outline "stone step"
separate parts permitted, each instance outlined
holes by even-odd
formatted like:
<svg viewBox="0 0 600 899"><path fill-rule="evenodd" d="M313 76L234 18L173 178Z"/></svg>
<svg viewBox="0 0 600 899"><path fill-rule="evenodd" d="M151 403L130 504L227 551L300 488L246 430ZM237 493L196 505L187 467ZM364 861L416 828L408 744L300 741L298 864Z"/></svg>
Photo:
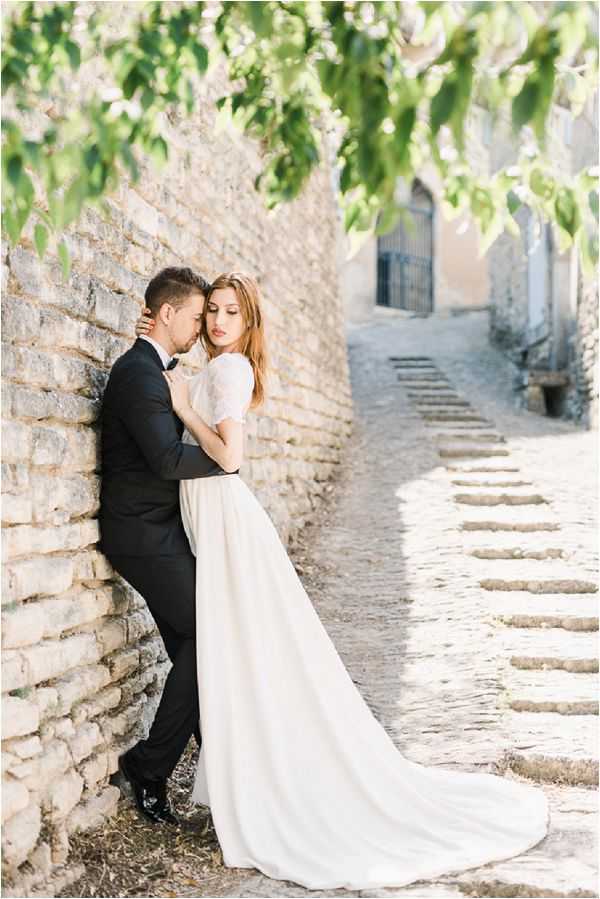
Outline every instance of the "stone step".
<svg viewBox="0 0 600 899"><path fill-rule="evenodd" d="M506 443L505 438L497 432L489 430L481 430L475 434L471 429L466 429L460 433L453 430L442 430L432 434L434 440L441 442L446 442L469 441L472 443Z"/></svg>
<svg viewBox="0 0 600 899"><path fill-rule="evenodd" d="M515 711L552 712L565 715L572 714L585 714L598 715L599 684L597 675L590 673L576 673L560 670L520 669L508 665L508 669L502 679L502 685L508 705Z"/></svg>
<svg viewBox="0 0 600 899"><path fill-rule="evenodd" d="M465 474L478 473L495 474L516 473L520 472L519 466L507 464L506 460L503 459L494 464L488 461L487 463L475 464L470 460L461 461L457 460L445 465L446 472L457 473Z"/></svg>
<svg viewBox="0 0 600 899"><path fill-rule="evenodd" d="M546 784L542 787L549 801L550 813L550 826L548 835L532 848L519 855L474 869L470 869L452 877L452 883L459 883L464 896L495 897L542 897L556 899L571 897L598 897L597 842L597 795L595 790L565 785ZM389 890L389 896L398 894ZM422 895L416 890L415 896ZM512 776L510 771L504 776Z"/></svg>
<svg viewBox="0 0 600 899"><path fill-rule="evenodd" d="M510 743L503 760L511 770L538 782L563 783L578 786L596 786L598 782L598 721L595 715L565 715L549 712L520 712L509 710L503 717L502 723Z"/></svg>
<svg viewBox="0 0 600 899"><path fill-rule="evenodd" d="M438 447L438 453L441 458L476 458L506 456L510 454L510 450L494 445L463 445L450 444Z"/></svg>
<svg viewBox="0 0 600 899"><path fill-rule="evenodd" d="M470 403L453 394L444 394L440 393L439 395L417 392L409 392L408 396L412 400L417 403L424 406L434 406L443 405L452 406L469 407Z"/></svg>
<svg viewBox="0 0 600 899"><path fill-rule="evenodd" d="M411 391L417 390L417 389L429 391L438 391L445 392L450 391L454 392L452 385L448 382L444 380L444 381L437 382L429 380L419 380L417 381L408 381L406 386ZM398 378L399 382L404 379Z"/></svg>
<svg viewBox="0 0 600 899"><path fill-rule="evenodd" d="M431 374L439 375L445 378L446 377L435 365L429 364L418 364L412 363L410 364L397 364L393 365L393 369L398 373L411 373L422 374L427 377Z"/></svg>
<svg viewBox="0 0 600 899"><path fill-rule="evenodd" d="M469 421L435 422L427 420L423 421L424 426L435 433L452 433L458 430L469 432L474 431L487 430L494 427L494 423L484 419L480 419L476 421Z"/></svg>
<svg viewBox="0 0 600 899"><path fill-rule="evenodd" d="M542 538L538 533L520 533L509 531L499 531L492 533L488 531L463 531L463 550L468 556L481 560L500 560L514 562L522 560L528 560L534 563L547 560L568 558L568 554L563 545L564 539L561 532L546 532ZM509 567L504 570L510 573L513 567ZM535 573L536 569L535 563L531 570Z"/></svg>
<svg viewBox="0 0 600 899"><path fill-rule="evenodd" d="M560 529L560 524L556 519L552 510L547 504L533 508L526 506L497 506L492 510L485 507L471 507L463 511L463 519L460 526L464 530L511 531L551 531Z"/></svg>
<svg viewBox="0 0 600 899"><path fill-rule="evenodd" d="M509 592L497 591L487 591L486 605L489 614L504 624L514 628L555 627L571 631L575 630L592 632L598 630L598 607L595 594L560 594L556 593L536 594L520 591Z"/></svg>
<svg viewBox="0 0 600 899"><path fill-rule="evenodd" d="M389 356L388 359L391 362L424 362L430 364L434 361L430 357L422 356Z"/></svg>
<svg viewBox="0 0 600 899"><path fill-rule="evenodd" d="M402 383L408 384L413 383L425 383L434 382L450 386L450 383L445 375L436 371L424 370L415 370L414 372L398 373L397 376L397 380Z"/></svg>
<svg viewBox="0 0 600 899"><path fill-rule="evenodd" d="M473 412L466 410L464 412L460 409L436 412L432 410L428 409L420 413L426 421L487 421L487 419L482 417L478 412Z"/></svg>
<svg viewBox="0 0 600 899"><path fill-rule="evenodd" d="M594 579L578 577L576 567L560 560L555 561L549 560L542 566L532 566L529 561L520 562L516 561L508 567L505 562L492 564L482 560L472 560L475 576L480 576L479 585L487 590L512 592L519 591L535 594L594 594L598 592L598 584Z"/></svg>
<svg viewBox="0 0 600 899"><path fill-rule="evenodd" d="M477 485L470 487L464 487L454 494L454 500L459 503L478 506L517 505L540 505L547 504L548 500L538 491L529 486L513 486L503 489L495 487L482 485Z"/></svg>
<svg viewBox="0 0 600 899"><path fill-rule="evenodd" d="M489 489L507 487L513 488L518 487L528 487L532 486L533 482L519 477L508 478L508 477L503 478L498 475L495 478L490 475L484 476L471 475L469 476L454 478L450 481L453 486L467 487L471 488L475 487Z"/></svg>
<svg viewBox="0 0 600 899"><path fill-rule="evenodd" d="M510 665L520 669L554 669L572 672L586 672L597 673L599 669L598 656L598 636L596 632L578 631L566 631L560 628L522 628L501 627L495 635L503 657L508 658Z"/></svg>

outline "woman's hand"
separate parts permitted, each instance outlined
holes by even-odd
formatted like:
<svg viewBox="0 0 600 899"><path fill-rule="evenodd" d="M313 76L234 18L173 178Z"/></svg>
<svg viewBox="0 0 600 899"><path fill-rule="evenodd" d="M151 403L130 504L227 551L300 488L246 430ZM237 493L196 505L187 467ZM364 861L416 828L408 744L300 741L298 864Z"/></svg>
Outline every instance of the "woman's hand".
<svg viewBox="0 0 600 899"><path fill-rule="evenodd" d="M142 311L141 317L136 321L135 330L136 336L145 335L150 335L155 325L155 321L149 308L145 307Z"/></svg>
<svg viewBox="0 0 600 899"><path fill-rule="evenodd" d="M172 403L174 412L181 418L190 409L189 390L189 381L183 374L173 369L170 371L164 371L163 375L166 379L171 393Z"/></svg>

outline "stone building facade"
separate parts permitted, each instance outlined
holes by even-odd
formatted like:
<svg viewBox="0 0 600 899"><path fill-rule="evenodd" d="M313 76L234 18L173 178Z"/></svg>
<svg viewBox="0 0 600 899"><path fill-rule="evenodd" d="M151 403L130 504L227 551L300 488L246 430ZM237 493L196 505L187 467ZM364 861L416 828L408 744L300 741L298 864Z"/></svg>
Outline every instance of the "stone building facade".
<svg viewBox="0 0 600 899"><path fill-rule="evenodd" d="M570 417L592 428L598 421L598 277L583 274L575 248L559 253L551 224L538 222L525 206L515 213L522 234L517 238L503 233L489 249L490 303L490 335L492 342L504 349L516 366L515 389L523 405L542 414ZM561 170L575 174L584 167L598 165L598 93L590 97L582 114L575 119L567 108L557 104L552 107L548 126L550 155ZM495 171L516 159L517 149L506 122L498 125L490 152L491 170Z"/></svg>
<svg viewBox="0 0 600 899"><path fill-rule="evenodd" d="M3 504L4 550L2 628L3 865L5 895L29 895L34 889L58 890L61 867L67 861L70 833L93 825L115 808L119 791L108 782L119 754L147 731L170 663L144 601L117 578L98 549L98 412L109 367L131 345L147 282L164 265L190 265L210 279L222 271L245 270L257 275L263 292L272 370L264 408L248 415L246 460L240 472L272 517L284 541L292 540L320 499L352 427L352 408L342 308L336 264L337 220L333 180L325 162L300 199L274 213L267 213L252 184L261 167L260 148L229 129L216 134L213 102L224 85L216 75L199 86L198 111L190 119L166 117L163 130L171 154L166 168L158 172L145 162L137 185L124 181L109 201L109 216L88 212L67 233L74 269L65 283L56 258L37 259L29 230L18 247L3 246ZM192 370L203 362L192 352L187 359Z"/></svg>
<svg viewBox="0 0 600 899"><path fill-rule="evenodd" d="M375 306L389 306L426 315L430 313L448 315L486 308L489 301L488 255L479 255L479 229L468 211L453 218L446 218L443 201L443 183L440 173L432 162L428 161L416 172L412 185L398 183L399 203L407 209L418 209L414 218L414 235L410 236L402 222L388 234L378 237L370 234L354 255L350 255L350 241L345 240L346 253L341 256L341 279L346 318L352 321L369 319ZM466 150L468 163L476 171L486 175L489 168L489 148L492 136L485 124L485 110L474 104L468 114L465 131L467 138ZM385 265L386 249L391 249L396 261L389 267ZM440 137L442 142L449 141L449 129L443 125ZM423 198L428 198L427 214L423 208ZM391 289L385 291L386 281Z"/></svg>

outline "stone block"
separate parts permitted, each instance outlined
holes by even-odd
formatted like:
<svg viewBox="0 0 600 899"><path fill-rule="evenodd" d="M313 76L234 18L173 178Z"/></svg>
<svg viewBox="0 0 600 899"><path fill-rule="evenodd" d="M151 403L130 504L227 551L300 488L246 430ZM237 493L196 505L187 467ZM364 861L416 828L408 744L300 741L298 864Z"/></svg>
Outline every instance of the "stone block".
<svg viewBox="0 0 600 899"><path fill-rule="evenodd" d="M6 493L3 495L2 510L2 520L3 524L18 524L30 522L32 520L33 508L31 497L20 495L15 495Z"/></svg>
<svg viewBox="0 0 600 899"><path fill-rule="evenodd" d="M35 700L38 706L41 721L58 713L59 705L59 696L55 687L38 687L35 694Z"/></svg>
<svg viewBox="0 0 600 899"><path fill-rule="evenodd" d="M28 672L25 658L20 652L8 650L3 650L1 662L2 666L2 684L3 690L8 691L24 688L28 682Z"/></svg>
<svg viewBox="0 0 600 899"><path fill-rule="evenodd" d="M84 668L80 668L68 675L61 677L54 682L54 686L57 692L57 699L61 714L69 714L74 704L88 697L92 697L104 688L111 680L111 673L105 665L91 665Z"/></svg>
<svg viewBox="0 0 600 899"><path fill-rule="evenodd" d="M73 720L77 725L84 721L100 715L104 714L117 707L123 698L123 692L120 686L110 686L101 692L93 696L88 700L76 704L73 708L71 712Z"/></svg>
<svg viewBox="0 0 600 899"><path fill-rule="evenodd" d="M545 415L547 411L544 393L542 386L535 384L528 386L526 390L526 406L529 411L539 413L537 414Z"/></svg>
<svg viewBox="0 0 600 899"><path fill-rule="evenodd" d="M4 648L15 648L36 643L42 638L44 631L44 622L39 612L37 603L20 604L2 611L2 642Z"/></svg>
<svg viewBox="0 0 600 899"><path fill-rule="evenodd" d="M27 343L34 343L39 338L41 319L40 308L29 303L19 297L8 295L3 298L1 310L2 332L4 341Z"/></svg>
<svg viewBox="0 0 600 899"><path fill-rule="evenodd" d="M79 396L57 392L44 392L19 385L12 385L10 406L13 417L40 420L54 418L67 422L89 424L95 421L98 413L98 401Z"/></svg>
<svg viewBox="0 0 600 899"><path fill-rule="evenodd" d="M95 723L91 722L87 722L80 725L72 736L67 741L74 761L77 763L88 757L102 741L102 735L99 726Z"/></svg>
<svg viewBox="0 0 600 899"><path fill-rule="evenodd" d="M32 438L31 427L24 423L11 420L6 420L2 422L2 457L5 462L13 462L18 463L31 458Z"/></svg>
<svg viewBox="0 0 600 899"><path fill-rule="evenodd" d="M32 488L34 520L41 523L48 522L63 523L61 519L66 515L71 518L94 514L99 509L99 478L94 475L71 474L70 476L62 476L37 473L31 476Z"/></svg>
<svg viewBox="0 0 600 899"><path fill-rule="evenodd" d="M77 667L95 662L98 658L98 647L93 634L77 634L61 640L51 640L43 641L37 645L25 648L23 652L27 662L28 678L28 685L34 685L61 675L65 672Z"/></svg>
<svg viewBox="0 0 600 899"><path fill-rule="evenodd" d="M39 711L36 704L27 700L14 696L3 695L2 700L2 740L33 733L39 727Z"/></svg>
<svg viewBox="0 0 600 899"><path fill-rule="evenodd" d="M73 763L67 744L63 741L58 739L50 739L44 746L43 752L39 757L39 784L37 781L29 788L39 790L42 785L46 786L59 776L70 769Z"/></svg>
<svg viewBox="0 0 600 899"><path fill-rule="evenodd" d="M68 814L72 810L79 800L83 791L83 777L72 769L54 781L50 787L44 799L48 801L50 813L53 819L64 819Z"/></svg>
<svg viewBox="0 0 600 899"><path fill-rule="evenodd" d="M30 794L26 787L21 782L9 777L3 780L2 787L2 822L3 824L17 813L23 810L28 806L30 799Z"/></svg>
<svg viewBox="0 0 600 899"><path fill-rule="evenodd" d="M106 658L105 662L109 667L112 679L116 682L136 669L139 664L139 652L137 649L129 648L124 650L118 650Z"/></svg>
<svg viewBox="0 0 600 899"><path fill-rule="evenodd" d="M85 790L93 790L99 781L103 780L108 777L111 772L109 770L109 753L105 750L101 750L100 752L92 756L80 765L79 770L84 780Z"/></svg>
<svg viewBox="0 0 600 899"><path fill-rule="evenodd" d="M3 548L4 559L10 560L20 556L29 556L67 550L76 550L95 544L99 538L99 528L97 519L90 519L83 521L55 527L20 525L5 529Z"/></svg>
<svg viewBox="0 0 600 899"><path fill-rule="evenodd" d="M156 625L152 617L151 613L147 610L142 609L127 618L127 642L131 644L138 643L143 637L156 631Z"/></svg>
<svg viewBox="0 0 600 899"><path fill-rule="evenodd" d="M5 747L19 759L27 759L36 756L42 752L42 747L41 742L38 736L29 736L25 737L18 737L6 742ZM3 737L3 743L5 742Z"/></svg>
<svg viewBox="0 0 600 899"><path fill-rule="evenodd" d="M22 600L35 595L52 595L61 593L70 588L73 578L73 564L70 558L53 556L15 561L5 565L3 570L5 598L9 602Z"/></svg>
<svg viewBox="0 0 600 899"><path fill-rule="evenodd" d="M16 868L25 861L38 840L41 828L41 811L39 805L32 801L27 807L22 809L7 820L2 829L2 852L5 865L10 868Z"/></svg>
<svg viewBox="0 0 600 899"><path fill-rule="evenodd" d="M120 794L119 787L110 785L105 788L100 795L90 798L76 807L69 817L67 824L70 833L82 830L86 830L102 825L107 818L116 813Z"/></svg>
<svg viewBox="0 0 600 899"><path fill-rule="evenodd" d="M96 638L101 649L102 657L110 653L123 647L127 644L127 624L125 620L116 618L101 621L95 629Z"/></svg>

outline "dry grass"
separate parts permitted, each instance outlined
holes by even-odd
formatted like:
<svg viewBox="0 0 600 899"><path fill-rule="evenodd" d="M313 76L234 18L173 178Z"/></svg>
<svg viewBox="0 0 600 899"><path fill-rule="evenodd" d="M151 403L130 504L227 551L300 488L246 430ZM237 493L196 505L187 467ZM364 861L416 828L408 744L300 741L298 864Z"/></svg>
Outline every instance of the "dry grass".
<svg viewBox="0 0 600 899"><path fill-rule="evenodd" d="M84 865L85 872L82 877L59 893L59 897L150 897L181 896L184 891L193 894L223 873L223 860L209 809L202 806L193 805L189 802L198 753L193 737L169 781L169 795L173 809L181 821L181 826L152 825L140 816L128 795L120 800L117 814L106 820L102 826L73 836L70 842L69 865Z"/></svg>

